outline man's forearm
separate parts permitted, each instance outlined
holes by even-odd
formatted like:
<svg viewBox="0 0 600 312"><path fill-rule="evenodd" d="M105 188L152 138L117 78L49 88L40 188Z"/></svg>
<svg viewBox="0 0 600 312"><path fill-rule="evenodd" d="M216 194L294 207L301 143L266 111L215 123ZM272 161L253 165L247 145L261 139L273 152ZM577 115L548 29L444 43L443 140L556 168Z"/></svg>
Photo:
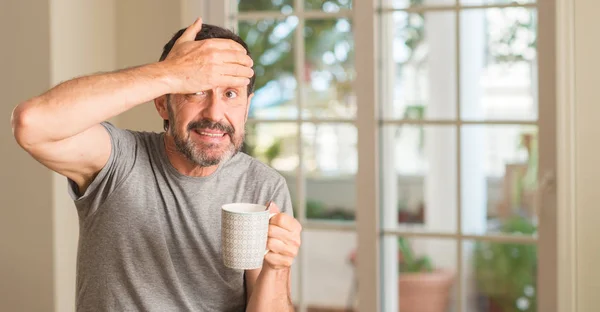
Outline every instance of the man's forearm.
<svg viewBox="0 0 600 312"><path fill-rule="evenodd" d="M246 311L251 312L275 311L280 312L295 311L291 300L290 279L290 269L275 270L265 267L262 270L258 277L250 298L248 304Z"/></svg>
<svg viewBox="0 0 600 312"><path fill-rule="evenodd" d="M170 92L167 72L162 64L156 63L109 73L99 74L77 78L60 84L40 96L31 99L17 106L13 114L13 118L17 115L28 124L28 127L37 128L43 131L35 131L36 136L33 143L62 140L82 132L94 125L111 118L138 105Z"/></svg>

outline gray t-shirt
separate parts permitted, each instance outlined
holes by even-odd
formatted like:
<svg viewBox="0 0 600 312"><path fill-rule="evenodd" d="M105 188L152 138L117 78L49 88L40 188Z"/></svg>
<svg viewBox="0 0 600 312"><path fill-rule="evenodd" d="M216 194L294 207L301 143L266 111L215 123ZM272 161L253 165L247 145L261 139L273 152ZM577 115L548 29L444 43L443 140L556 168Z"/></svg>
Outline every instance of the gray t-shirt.
<svg viewBox="0 0 600 312"><path fill-rule="evenodd" d="M109 160L82 196L78 194L76 184L69 180L69 192L75 202L79 214L80 232L77 260L76 311L244 311L246 303L244 280L244 271L226 268L223 264L220 252L220 205L233 202L266 203L272 198L283 212L293 215L289 192L284 178L274 170L245 154L239 153L223 164L212 175L205 177L191 177L180 174L171 164L166 155L162 133L137 132L119 129L108 123L102 123L111 136L112 148Z"/></svg>

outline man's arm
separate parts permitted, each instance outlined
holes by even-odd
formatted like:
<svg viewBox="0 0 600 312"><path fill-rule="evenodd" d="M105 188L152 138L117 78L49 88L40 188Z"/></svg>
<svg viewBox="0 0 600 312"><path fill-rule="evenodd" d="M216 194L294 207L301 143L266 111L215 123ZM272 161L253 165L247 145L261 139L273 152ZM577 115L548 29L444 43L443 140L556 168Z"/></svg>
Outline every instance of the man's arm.
<svg viewBox="0 0 600 312"><path fill-rule="evenodd" d="M177 41L165 61L120 71L78 78L62 83L43 94L19 104L13 111L11 122L14 135L19 145L45 166L73 180L79 187L80 194L84 192L90 182L106 163L110 155L111 147L110 138L100 123L136 106L169 93L192 93L209 89L215 86L246 86L253 73L251 69L252 61L242 46L231 40L217 39L194 41L196 35L201 29L203 22L199 19L189 27Z"/></svg>
<svg viewBox="0 0 600 312"><path fill-rule="evenodd" d="M88 184L108 160L111 150L110 138L100 123L141 103L151 100L169 90L166 80L167 74L160 63L121 71L78 78L62 83L45 93L18 105L13 112L12 119L13 133L18 143L37 160L49 168L73 180L79 187L79 192L83 193Z"/></svg>
<svg viewBox="0 0 600 312"><path fill-rule="evenodd" d="M260 269L246 271L246 280L248 299L248 306L246 310L249 312L254 311L294 311L293 304L291 298L291 269L272 270L267 267Z"/></svg>
<svg viewBox="0 0 600 312"><path fill-rule="evenodd" d="M289 311L295 311L291 299L291 266L299 250L301 243L301 226L299 222L291 216L283 213L280 213L270 219L267 247L269 251L266 256L262 269L252 270L246 271L246 284L248 299L247 312L270 311L284 312ZM271 202L270 209L271 212L279 212L278 206Z"/></svg>

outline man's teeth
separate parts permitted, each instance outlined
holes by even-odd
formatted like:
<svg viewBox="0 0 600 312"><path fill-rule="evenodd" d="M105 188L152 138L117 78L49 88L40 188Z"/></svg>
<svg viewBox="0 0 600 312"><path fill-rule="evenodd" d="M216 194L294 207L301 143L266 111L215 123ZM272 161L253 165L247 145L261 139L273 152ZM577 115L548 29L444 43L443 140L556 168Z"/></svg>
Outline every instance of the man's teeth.
<svg viewBox="0 0 600 312"><path fill-rule="evenodd" d="M218 134L212 133L200 132L201 135L204 135L212 137L220 137L224 136L224 133Z"/></svg>

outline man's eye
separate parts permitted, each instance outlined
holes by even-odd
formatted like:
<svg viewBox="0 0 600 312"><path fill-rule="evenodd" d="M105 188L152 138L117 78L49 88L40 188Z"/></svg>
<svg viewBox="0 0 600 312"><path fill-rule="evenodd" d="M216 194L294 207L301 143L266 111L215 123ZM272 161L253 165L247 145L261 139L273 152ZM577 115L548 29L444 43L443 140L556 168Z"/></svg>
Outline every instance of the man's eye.
<svg viewBox="0 0 600 312"><path fill-rule="evenodd" d="M225 96L230 99L233 99L237 97L237 92L233 91L227 91L226 93L225 91Z"/></svg>
<svg viewBox="0 0 600 312"><path fill-rule="evenodd" d="M197 100L206 96L206 91L198 91L200 92L191 93L186 95L185 97L189 100Z"/></svg>

